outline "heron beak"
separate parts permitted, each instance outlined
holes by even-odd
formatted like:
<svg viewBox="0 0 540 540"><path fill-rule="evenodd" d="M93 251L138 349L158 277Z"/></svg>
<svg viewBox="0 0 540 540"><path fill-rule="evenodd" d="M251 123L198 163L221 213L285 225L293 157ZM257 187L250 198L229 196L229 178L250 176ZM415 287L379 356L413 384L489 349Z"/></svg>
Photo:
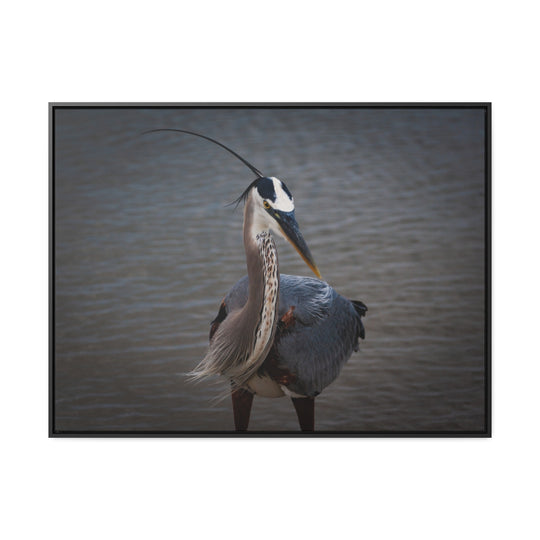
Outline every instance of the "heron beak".
<svg viewBox="0 0 540 540"><path fill-rule="evenodd" d="M320 280L322 279L321 275L315 263L312 255L299 229L298 223L295 218L294 211L290 212L285 212L273 209L269 213L274 217L279 225L281 230L286 238L293 246L308 266Z"/></svg>

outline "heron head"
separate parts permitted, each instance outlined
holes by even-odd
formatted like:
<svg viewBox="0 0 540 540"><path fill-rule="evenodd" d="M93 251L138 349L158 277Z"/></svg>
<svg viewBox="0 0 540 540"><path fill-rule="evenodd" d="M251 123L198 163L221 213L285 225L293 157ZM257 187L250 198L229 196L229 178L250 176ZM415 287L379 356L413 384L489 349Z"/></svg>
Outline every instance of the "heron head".
<svg viewBox="0 0 540 540"><path fill-rule="evenodd" d="M245 159L230 148L215 139L199 133L183 129L161 128L146 131L145 134L159 132L173 132L186 134L202 138L221 147L233 155L248 167L257 177L233 204L242 201L246 202L253 214L253 223L256 232L271 230L289 241L295 248L312 271L321 279L321 275L303 238L294 214L294 203L292 195L284 183L275 177L265 177L261 172Z"/></svg>
<svg viewBox="0 0 540 540"><path fill-rule="evenodd" d="M293 196L285 184L280 179L273 177L262 177L255 180L244 193L251 196L254 215L254 223L257 230L270 230L289 241L316 276L322 278L309 249L301 233L295 217Z"/></svg>

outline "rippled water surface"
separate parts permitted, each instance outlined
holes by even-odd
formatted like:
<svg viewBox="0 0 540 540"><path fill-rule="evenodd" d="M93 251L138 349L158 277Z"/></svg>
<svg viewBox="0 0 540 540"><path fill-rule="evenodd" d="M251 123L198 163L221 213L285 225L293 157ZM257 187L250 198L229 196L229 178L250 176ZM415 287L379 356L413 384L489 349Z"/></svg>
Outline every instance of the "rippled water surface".
<svg viewBox="0 0 540 540"><path fill-rule="evenodd" d="M480 110L370 109L342 110L60 109L56 111L55 156L55 418L57 430L232 430L233 424L229 400L214 405L212 398L224 389L220 384L190 385L184 376L206 353L209 326L227 289L245 273L241 210L224 206L239 196L254 175L224 150L198 138L168 133L140 136L142 131L163 126L199 131L228 144L266 174L284 179L295 197L297 221L324 277L343 296L364 301L369 307L365 340L338 377L316 400L316 425L319 430L377 431L382 430L480 430L484 427L484 112ZM297 430L297 420L290 400L255 398L250 428L254 430ZM282 273L309 275L309 270L288 243L277 241Z"/></svg>

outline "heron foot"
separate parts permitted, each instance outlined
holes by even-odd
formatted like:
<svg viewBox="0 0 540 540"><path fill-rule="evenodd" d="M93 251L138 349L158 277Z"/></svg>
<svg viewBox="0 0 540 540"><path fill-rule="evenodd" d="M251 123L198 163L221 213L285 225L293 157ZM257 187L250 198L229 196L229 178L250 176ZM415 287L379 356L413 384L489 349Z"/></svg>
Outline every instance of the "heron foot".
<svg viewBox="0 0 540 540"><path fill-rule="evenodd" d="M295 398L291 398L296 411L300 426L302 432L314 432L314 397L307 397Z"/></svg>
<svg viewBox="0 0 540 540"><path fill-rule="evenodd" d="M242 388L234 390L231 394L232 398L234 422L236 431L247 431L249 423L250 415L254 394L249 391Z"/></svg>

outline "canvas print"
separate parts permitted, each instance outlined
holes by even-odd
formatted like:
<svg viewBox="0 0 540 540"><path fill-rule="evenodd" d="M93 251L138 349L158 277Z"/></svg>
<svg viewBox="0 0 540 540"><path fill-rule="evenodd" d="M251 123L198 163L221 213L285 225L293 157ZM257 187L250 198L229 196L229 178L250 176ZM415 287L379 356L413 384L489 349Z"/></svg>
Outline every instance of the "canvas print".
<svg viewBox="0 0 540 540"><path fill-rule="evenodd" d="M50 436L440 436L490 436L490 104L126 105L50 104L51 215Z"/></svg>

